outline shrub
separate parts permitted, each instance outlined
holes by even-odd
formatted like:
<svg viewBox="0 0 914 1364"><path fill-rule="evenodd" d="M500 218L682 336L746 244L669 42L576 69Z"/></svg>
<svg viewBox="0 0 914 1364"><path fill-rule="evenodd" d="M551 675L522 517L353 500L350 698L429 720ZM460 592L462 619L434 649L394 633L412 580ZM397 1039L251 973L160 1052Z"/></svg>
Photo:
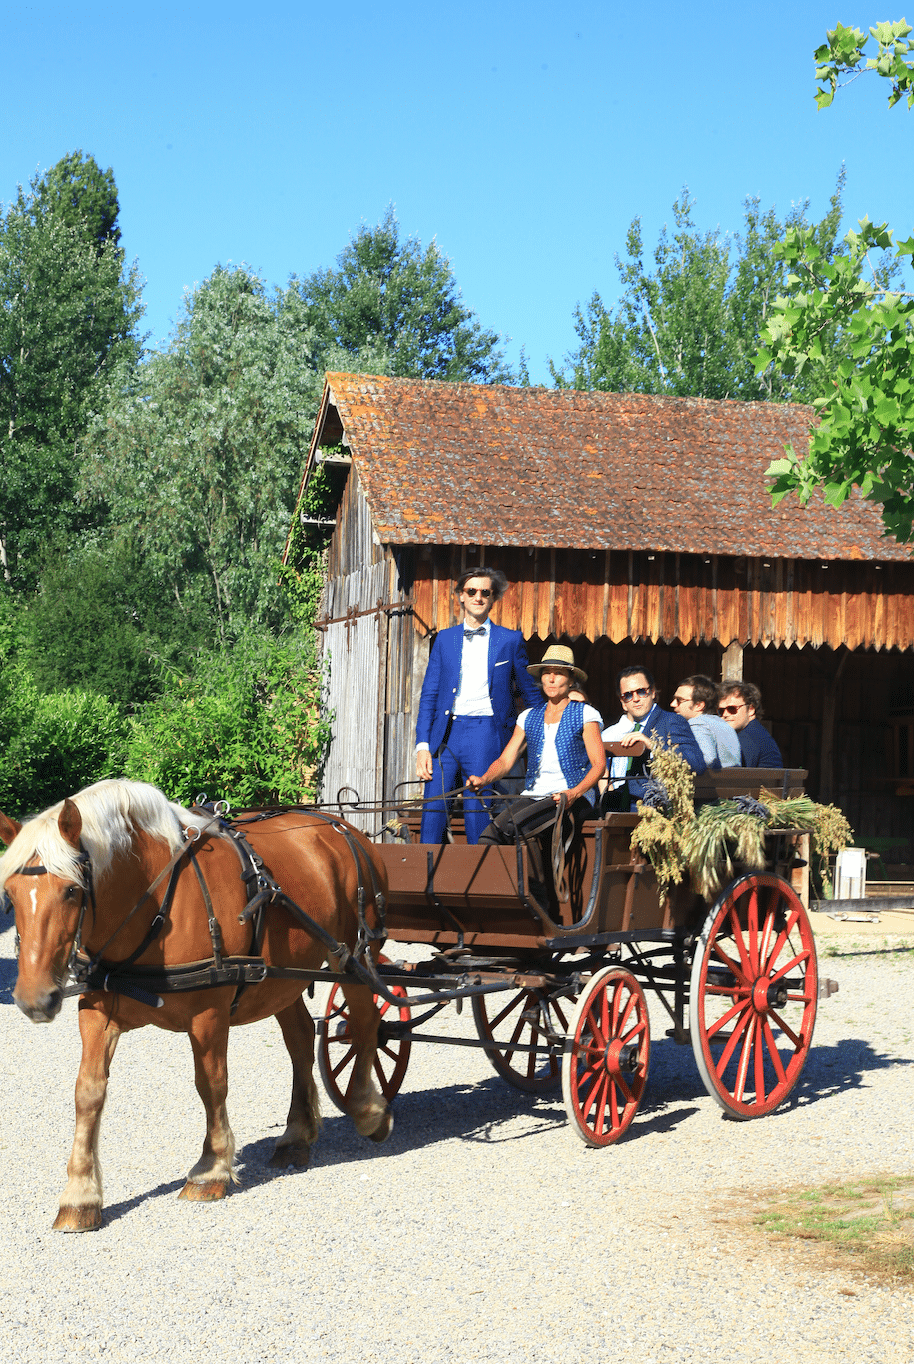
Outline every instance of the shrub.
<svg viewBox="0 0 914 1364"><path fill-rule="evenodd" d="M230 800L235 809L253 805L302 803L312 799L329 742L329 720L321 715L321 677L312 645L299 637L257 639L247 635L228 652L201 654L192 676L180 676L166 694L147 704L130 724L126 775L160 785L171 798L188 805L201 793Z"/></svg>
<svg viewBox="0 0 914 1364"><path fill-rule="evenodd" d="M21 665L4 667L0 673L0 809L16 815L37 811L97 780L122 773L125 751L124 723L117 707L104 697L93 692L70 690L41 696L28 672Z"/></svg>

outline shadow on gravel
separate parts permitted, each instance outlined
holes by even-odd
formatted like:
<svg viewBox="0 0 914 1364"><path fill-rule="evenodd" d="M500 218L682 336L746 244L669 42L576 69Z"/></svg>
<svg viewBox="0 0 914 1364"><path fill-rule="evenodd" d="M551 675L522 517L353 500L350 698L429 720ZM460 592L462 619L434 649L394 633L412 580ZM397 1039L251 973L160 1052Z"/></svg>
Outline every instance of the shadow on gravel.
<svg viewBox="0 0 914 1364"><path fill-rule="evenodd" d="M12 914L0 914L0 1004L12 1004L12 991L15 984L17 969L15 954L14 920Z"/></svg>
<svg viewBox="0 0 914 1364"><path fill-rule="evenodd" d="M911 1059L878 1052L865 1038L843 1038L834 1045L813 1045L797 1086L782 1106L765 1119L770 1122L798 1107L862 1086L866 1077L875 1072L914 1065ZM652 1044L649 1077L639 1114L639 1122L654 1109L678 1102L688 1102L705 1096L706 1091L698 1073L691 1047L678 1044L671 1038L664 1038Z"/></svg>
<svg viewBox="0 0 914 1364"><path fill-rule="evenodd" d="M167 1183L163 1183L138 1194L134 1197L104 1207L102 1215L102 1227L127 1215L151 1199L159 1197L171 1196L177 1201L177 1195L184 1186L186 1178L181 1178Z"/></svg>

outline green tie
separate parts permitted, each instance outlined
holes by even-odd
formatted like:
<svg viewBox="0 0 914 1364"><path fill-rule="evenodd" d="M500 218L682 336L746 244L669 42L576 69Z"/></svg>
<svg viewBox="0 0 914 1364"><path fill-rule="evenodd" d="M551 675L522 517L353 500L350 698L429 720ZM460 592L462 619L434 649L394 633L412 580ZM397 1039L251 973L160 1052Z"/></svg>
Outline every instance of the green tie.
<svg viewBox="0 0 914 1364"><path fill-rule="evenodd" d="M626 775L630 772L634 761L634 756L632 756L627 759ZM632 733L639 733L642 728L641 721L635 723Z"/></svg>

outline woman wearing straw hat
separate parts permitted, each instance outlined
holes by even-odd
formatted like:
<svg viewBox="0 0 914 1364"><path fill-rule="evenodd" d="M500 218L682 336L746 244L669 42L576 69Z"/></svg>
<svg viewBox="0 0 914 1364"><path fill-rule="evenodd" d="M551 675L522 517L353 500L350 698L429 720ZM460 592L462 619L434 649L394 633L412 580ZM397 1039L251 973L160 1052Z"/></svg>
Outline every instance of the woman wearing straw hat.
<svg viewBox="0 0 914 1364"><path fill-rule="evenodd" d="M598 712L586 702L571 699L572 689L587 682L586 672L575 666L573 651L565 645L552 645L539 663L529 665L527 671L538 680L546 698L541 706L522 711L506 748L481 776L470 776L466 783L475 792L507 775L526 747L527 753L527 776L524 792L482 832L480 843L510 843L520 836L526 841L532 858L530 889L545 907L546 891L541 850L536 836L554 828L561 798L576 827L596 811L596 787L605 770L605 753L601 737L602 720Z"/></svg>

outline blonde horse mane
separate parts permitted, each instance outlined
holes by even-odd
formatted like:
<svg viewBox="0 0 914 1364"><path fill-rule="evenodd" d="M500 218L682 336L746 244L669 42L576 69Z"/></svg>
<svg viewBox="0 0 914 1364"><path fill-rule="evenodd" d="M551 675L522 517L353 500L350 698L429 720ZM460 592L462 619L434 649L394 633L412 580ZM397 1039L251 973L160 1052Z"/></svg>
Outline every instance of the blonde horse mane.
<svg viewBox="0 0 914 1364"><path fill-rule="evenodd" d="M82 817L82 842L90 857L94 876L99 879L109 868L114 857L130 851L136 832L144 832L166 844L171 853L183 842L183 828L195 819L189 811L169 801L156 786L124 779L108 779L90 786L72 797ZM84 884L84 871L78 860L78 852L61 835L57 821L64 804L60 802L28 820L0 860L0 895L8 877L37 857L50 874Z"/></svg>

